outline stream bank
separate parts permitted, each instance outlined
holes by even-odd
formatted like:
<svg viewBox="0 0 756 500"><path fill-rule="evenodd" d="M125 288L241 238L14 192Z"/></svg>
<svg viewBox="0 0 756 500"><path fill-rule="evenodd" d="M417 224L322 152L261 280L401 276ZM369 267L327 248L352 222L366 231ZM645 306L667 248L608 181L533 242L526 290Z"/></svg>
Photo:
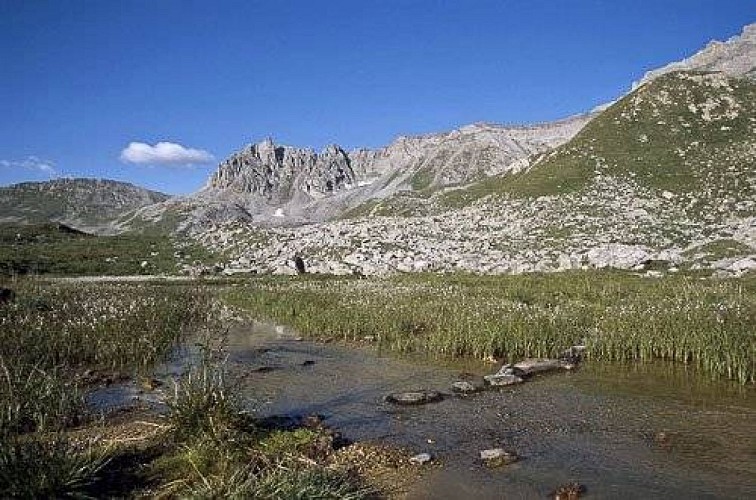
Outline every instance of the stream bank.
<svg viewBox="0 0 756 500"><path fill-rule="evenodd" d="M527 383L464 395L454 394L450 386L464 374L478 376L495 372L498 366L475 361L444 363L383 356L371 349L308 342L287 328L263 323L233 325L227 338L228 368L248 406L260 417L321 415L326 425L337 430L348 440L381 443L407 449L411 454L429 453L440 467L417 466L425 472L407 494L408 498L543 498L560 485L575 481L587 486L587 497L604 498L744 498L756 495L756 398L752 388L704 380L684 367L667 364L628 364L584 363L579 369L532 377ZM389 393L416 390L440 391L444 399L420 406L397 406L384 400ZM499 447L515 452L521 459L504 467L486 468L480 459L480 451ZM162 377L176 375L177 363L164 368Z"/></svg>

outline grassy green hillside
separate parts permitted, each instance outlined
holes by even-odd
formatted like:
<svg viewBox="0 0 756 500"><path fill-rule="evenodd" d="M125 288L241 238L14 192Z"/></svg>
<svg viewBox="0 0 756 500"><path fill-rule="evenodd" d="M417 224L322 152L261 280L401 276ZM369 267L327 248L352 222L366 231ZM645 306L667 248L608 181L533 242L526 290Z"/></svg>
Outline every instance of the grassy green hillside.
<svg viewBox="0 0 756 500"><path fill-rule="evenodd" d="M0 221L11 222L44 223L50 221L60 221L75 227L88 228L106 226L126 212L141 207L166 200L167 195L122 182L96 179L59 179L45 182L27 182L0 188Z"/></svg>
<svg viewBox="0 0 756 500"><path fill-rule="evenodd" d="M97 236L85 233L57 223L45 223L32 225L0 224L0 275L31 274L78 275L118 275L168 273L175 275L179 262L206 261L210 253L198 247L178 245L174 239L166 235L147 235L127 234L116 236Z"/></svg>
<svg viewBox="0 0 756 500"><path fill-rule="evenodd" d="M711 200L732 197L741 200L753 199L756 194L756 175L754 165L756 154L756 83L750 80L729 78L719 74L682 72L669 74L639 88L610 107L592 121L570 142L537 160L531 168L520 174L493 177L464 189L448 193L441 198L443 206L462 206L489 194L506 193L515 197L557 195L577 191L584 187L597 175L628 177L645 187L689 195L694 203L704 204ZM753 213L753 205L748 210Z"/></svg>

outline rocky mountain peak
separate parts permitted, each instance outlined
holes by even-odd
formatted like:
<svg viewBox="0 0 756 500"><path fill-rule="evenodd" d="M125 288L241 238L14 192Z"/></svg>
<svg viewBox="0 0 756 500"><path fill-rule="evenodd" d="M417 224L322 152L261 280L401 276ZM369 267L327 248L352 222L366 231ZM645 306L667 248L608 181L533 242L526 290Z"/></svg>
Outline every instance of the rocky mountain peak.
<svg viewBox="0 0 756 500"><path fill-rule="evenodd" d="M721 72L728 76L756 78L756 22L744 27L741 34L724 41L711 41L701 50L689 57L680 61L674 62L652 71L647 72L641 80L633 84L633 88L643 85L667 73L678 71L696 71Z"/></svg>
<svg viewBox="0 0 756 500"><path fill-rule="evenodd" d="M278 145L270 137L258 143L251 144L222 162L207 184L205 190L228 191L241 195L256 198L260 201L271 204L280 204L299 197L318 198L350 186L355 178L347 154L337 145L328 146L319 154L308 148L300 148Z"/></svg>

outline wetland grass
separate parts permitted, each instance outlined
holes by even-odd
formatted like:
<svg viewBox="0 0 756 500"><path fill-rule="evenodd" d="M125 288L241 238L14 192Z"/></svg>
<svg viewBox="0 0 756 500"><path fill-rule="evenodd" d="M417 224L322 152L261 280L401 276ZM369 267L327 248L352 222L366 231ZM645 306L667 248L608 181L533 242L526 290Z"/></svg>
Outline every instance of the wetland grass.
<svg viewBox="0 0 756 500"><path fill-rule="evenodd" d="M137 284L60 284L26 280L13 283L17 299L0 306L0 491L3 496L32 498L89 495L109 462L110 450L106 447L69 439L67 433L70 428L88 423L90 419L84 401L88 375L95 371L130 373L141 373L148 370L168 352L194 324L204 321L208 307L207 298L198 290L190 287Z"/></svg>
<svg viewBox="0 0 756 500"><path fill-rule="evenodd" d="M42 498L155 495L184 498L365 498L369 492L358 479L344 470L327 467L335 448L327 429L259 429L232 393L220 350L205 348L176 382L173 398L169 398L167 419L152 424L157 432L104 440L100 439L109 426L107 419L94 421L83 400L89 384L103 382L98 374L146 375L175 346L204 332L206 346L219 339L216 308L210 290L193 285L169 283L57 283L27 280L14 283L15 300L0 307L0 497ZM131 420L155 416L125 416L127 429ZM130 423L144 427L145 422L139 420Z"/></svg>
<svg viewBox="0 0 756 500"><path fill-rule="evenodd" d="M644 278L631 273L597 271L509 276L435 275L403 275L387 278L363 279L309 276L258 279L228 292L228 300L260 317L289 325L309 337L350 341L375 340L380 347L404 353L419 352L432 356L517 359L524 357L554 357L573 344L586 344L588 358L615 361L644 361L662 359L694 366L710 376L733 379L742 384L753 384L756 376L756 277L752 274L738 279L716 280L689 275L672 275L659 279Z"/></svg>
<svg viewBox="0 0 756 500"><path fill-rule="evenodd" d="M242 401L232 396L233 388L227 377L222 351L204 344L197 360L176 383L173 397L169 401L169 419L173 429L174 447L152 465L153 473L165 479L159 494L166 497L292 499L328 498L349 500L366 498L372 491L362 485L359 479L346 471L329 468L327 464L334 451L333 436L323 427L284 429L270 429L258 427L255 422L242 408Z"/></svg>

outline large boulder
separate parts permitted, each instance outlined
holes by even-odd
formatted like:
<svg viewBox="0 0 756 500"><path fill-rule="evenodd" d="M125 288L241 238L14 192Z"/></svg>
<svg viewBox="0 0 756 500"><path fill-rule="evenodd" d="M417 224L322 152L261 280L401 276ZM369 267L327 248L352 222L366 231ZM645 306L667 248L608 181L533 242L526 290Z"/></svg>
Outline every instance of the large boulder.
<svg viewBox="0 0 756 500"><path fill-rule="evenodd" d="M591 248L586 254L587 261L592 267L599 268L604 268L608 267L622 269L632 269L641 266L650 259L652 255L649 249L643 246L613 243Z"/></svg>

